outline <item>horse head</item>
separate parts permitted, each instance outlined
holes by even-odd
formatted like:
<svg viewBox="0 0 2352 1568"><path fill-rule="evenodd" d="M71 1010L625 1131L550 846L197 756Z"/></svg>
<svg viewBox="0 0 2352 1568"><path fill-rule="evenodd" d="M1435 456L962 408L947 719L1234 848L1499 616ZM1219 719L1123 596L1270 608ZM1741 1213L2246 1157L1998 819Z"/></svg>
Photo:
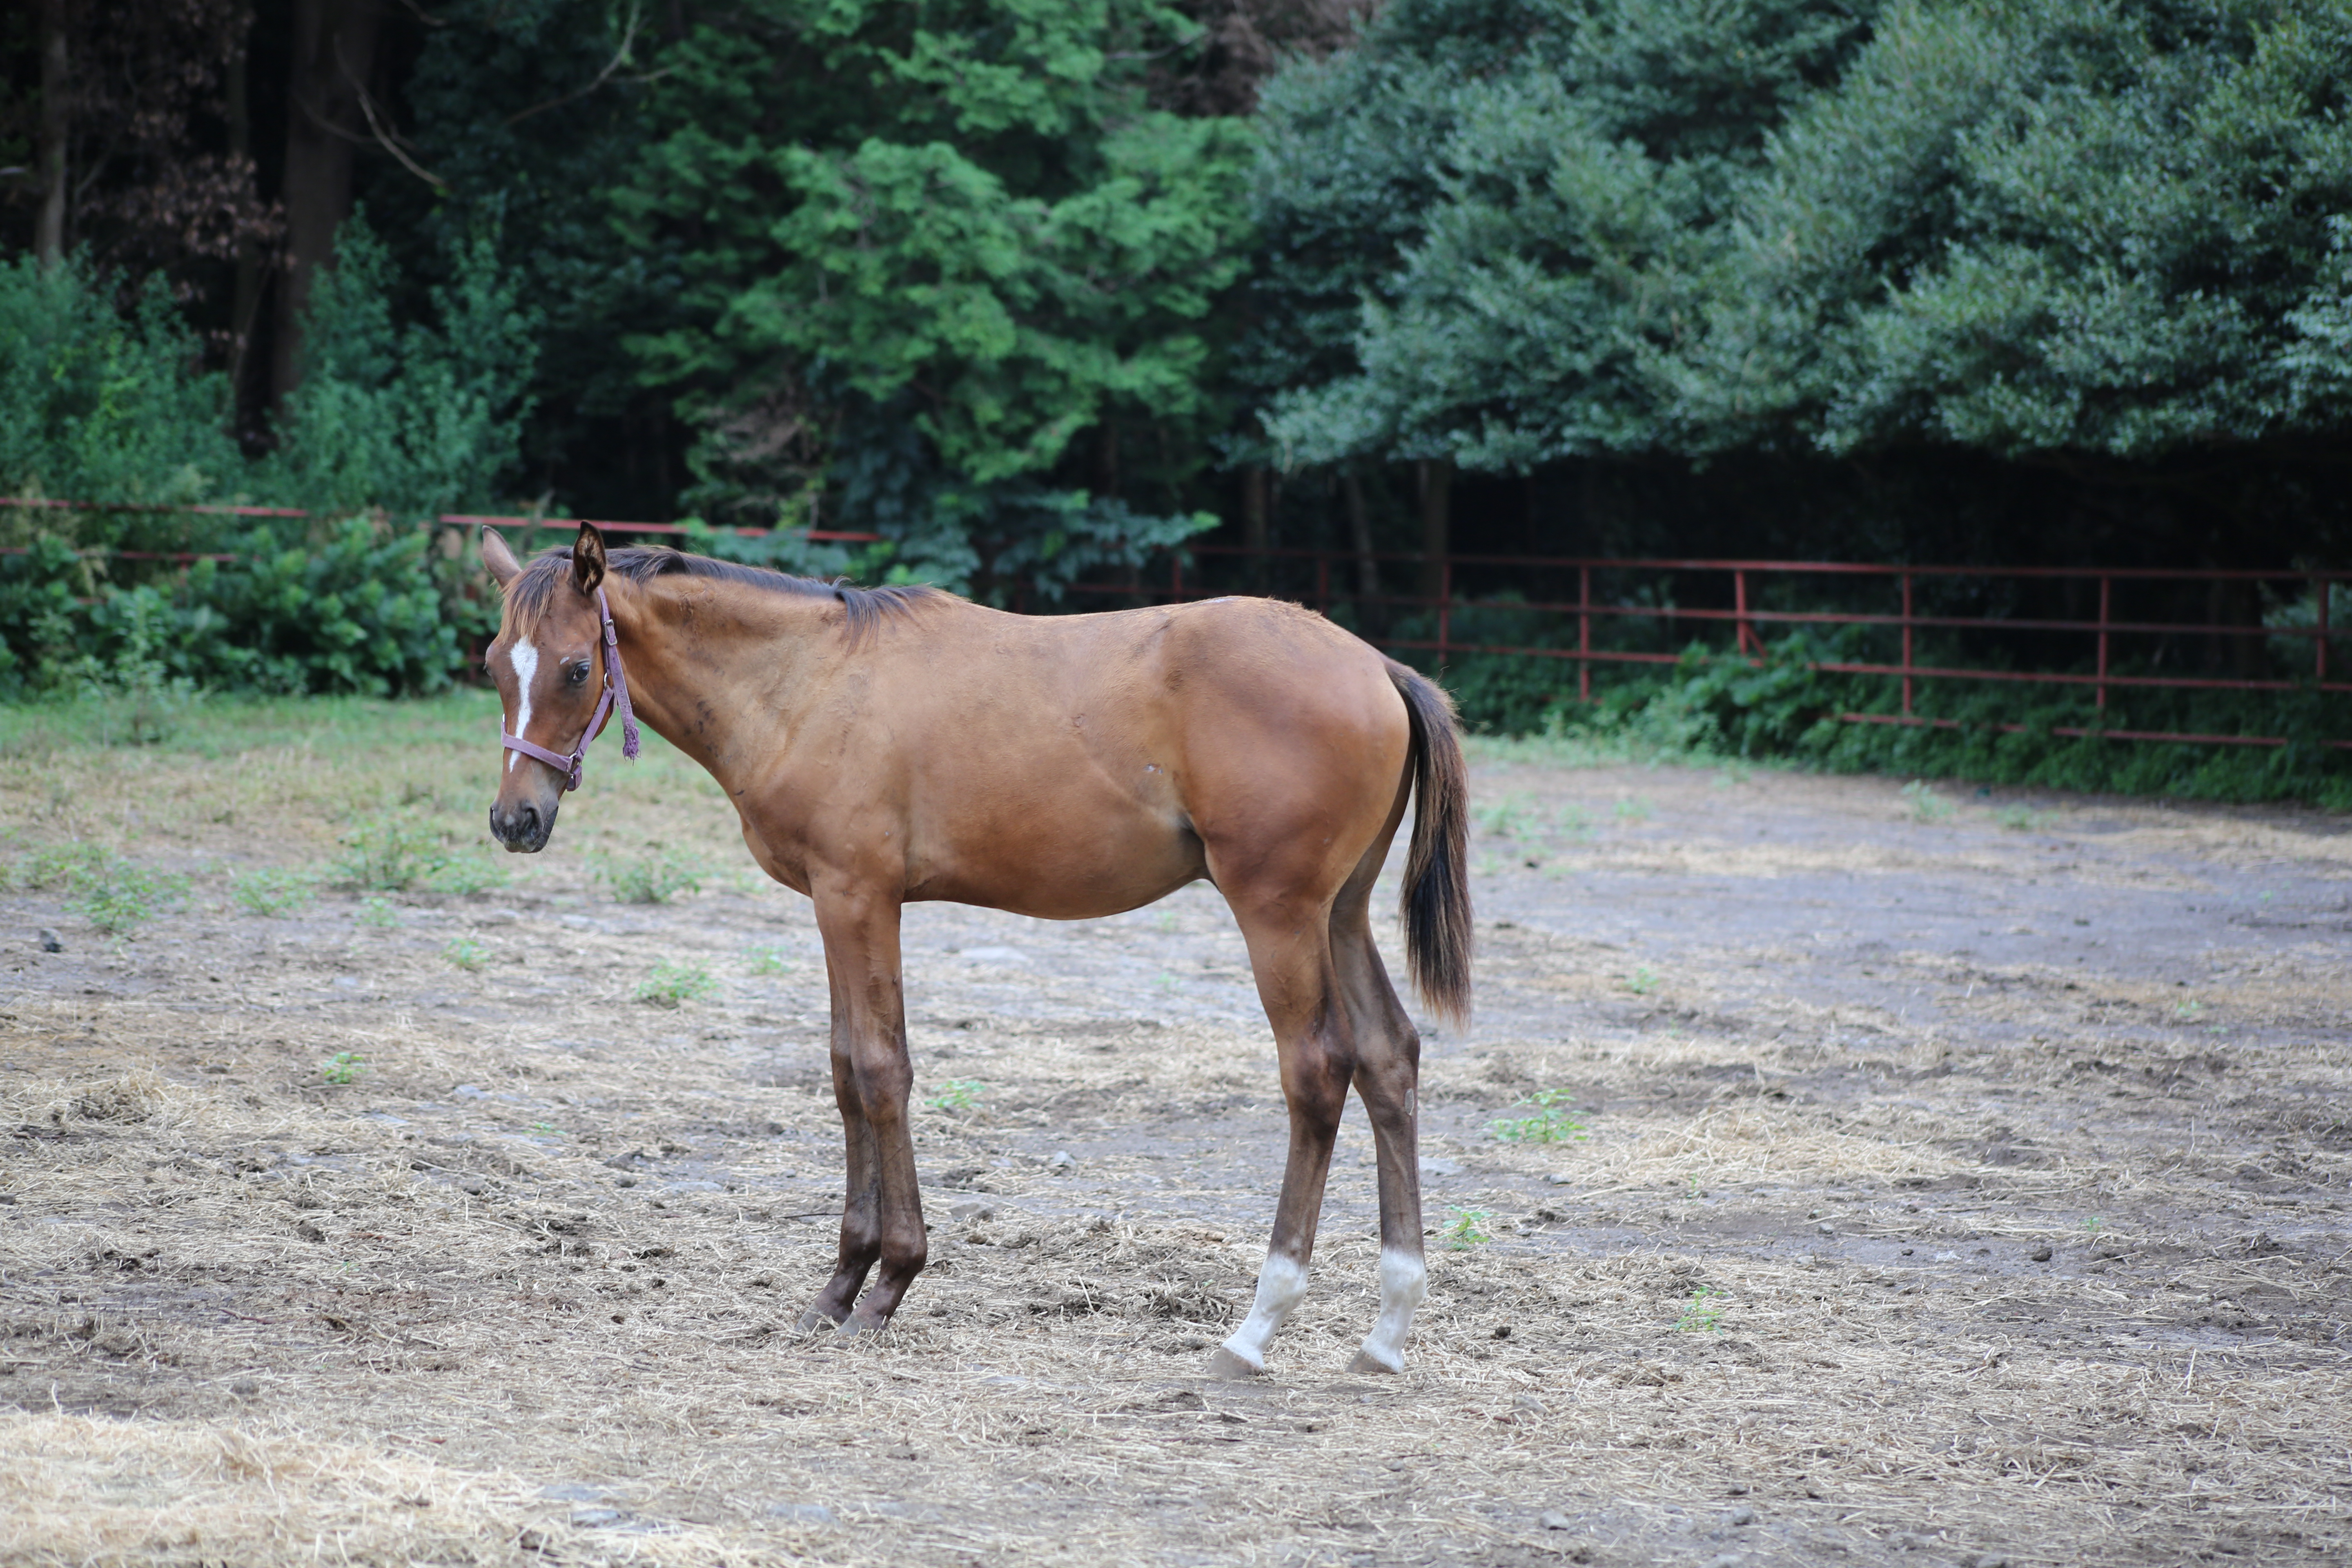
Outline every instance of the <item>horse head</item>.
<svg viewBox="0 0 2352 1568"><path fill-rule="evenodd" d="M486 655L486 666L502 698L505 759L489 819L492 833L509 852L537 853L550 839L562 793L578 786L584 751L616 707L624 721L626 755L636 753L636 735L604 586L608 564L604 538L584 521L568 558L551 552L525 567L495 532L484 529L482 558L505 596L500 631Z"/></svg>

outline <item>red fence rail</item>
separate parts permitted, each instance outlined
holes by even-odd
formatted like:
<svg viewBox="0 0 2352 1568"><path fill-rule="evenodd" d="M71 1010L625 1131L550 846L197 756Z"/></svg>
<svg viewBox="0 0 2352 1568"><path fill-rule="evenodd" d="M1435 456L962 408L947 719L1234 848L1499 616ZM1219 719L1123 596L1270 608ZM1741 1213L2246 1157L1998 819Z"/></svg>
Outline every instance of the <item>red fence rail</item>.
<svg viewBox="0 0 2352 1568"><path fill-rule="evenodd" d="M1894 565L1844 562L1464 554L1438 560L1434 596L1362 590L1361 582L1384 567L1424 568L1423 554L1198 544L1170 556L1165 576L1072 584L1077 594L1166 604L1225 591L1200 568L1225 565L1216 575L1244 584L1291 567L1295 596L1325 612L1346 604L1357 618L1418 613L1433 622L1434 636L1366 636L1387 648L1433 653L1442 666L1459 654L1534 658L1575 665L1578 700L1591 702L1595 667L1679 664L1682 652L1597 646L1594 629L1647 622L1673 638L1684 629L1731 628L1730 656L1760 664L1767 650L1758 627L1884 627L1897 633L1897 658L1808 661L1809 669L1898 681L1900 708L1894 713L1839 712L1842 721L1958 729L1958 721L1916 712L1921 682L1983 682L2091 689L2095 711L2105 712L2111 690L2154 690L2352 693L2331 663L2331 643L2352 633L2329 624L2333 590L2352 583L2352 571ZM2309 677L2232 677L2116 670L2116 639L2154 637L2303 641L2310 647ZM2310 625L2273 625L2240 620L2152 620L2116 613L2117 585L2202 587L2229 584L2290 585L2313 603ZM2095 584L2095 616L1964 615L1919 611L1921 585L1958 581ZM2042 633L2085 639L2077 668L2023 668L1919 661L1917 636L1923 630L1991 636ZM1766 608L1759 587L1806 578L1885 584L1890 591L1885 610ZM1574 620L1573 647L1465 640L1454 635L1456 616L1486 610ZM2289 743L2287 736L2138 730L2087 725L2052 727L2057 736L2273 748ZM117 504L0 497L0 507L296 518L311 515L296 508ZM1696 581L1698 603L1643 604L1596 595L1595 575ZM1573 599L1457 591L1462 583L1547 575L1563 582L1573 574ZM445 513L423 526L571 529L581 520ZM597 528L624 534L684 536L682 524L596 520ZM84 552L181 563L236 557L192 552L106 551ZM870 542L881 536L857 531L806 530L800 536L819 542ZM1333 566L1359 574L1359 591L1334 591ZM772 531L737 527L724 531L757 538ZM2329 748L2352 749L2352 738L2327 738ZM2020 733L2030 726L2002 721L1992 728Z"/></svg>

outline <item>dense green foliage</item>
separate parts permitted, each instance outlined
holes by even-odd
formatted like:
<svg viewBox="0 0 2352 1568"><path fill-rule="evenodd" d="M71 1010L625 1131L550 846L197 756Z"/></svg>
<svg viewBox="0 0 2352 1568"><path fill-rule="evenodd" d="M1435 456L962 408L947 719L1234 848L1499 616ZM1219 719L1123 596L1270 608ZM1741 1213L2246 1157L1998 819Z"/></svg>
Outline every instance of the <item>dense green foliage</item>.
<svg viewBox="0 0 2352 1568"><path fill-rule="evenodd" d="M695 28L668 50L644 110L651 140L636 175L615 194L633 246L667 254L685 279L683 321L628 340L649 376L682 389L702 428L688 503L727 521L803 523L825 517L886 536L895 570L997 595L1016 584L1054 595L1081 569L1133 563L1213 521L1185 504L1185 488L1223 410L1210 376L1206 320L1244 263L1241 209L1250 142L1238 122L1157 111L1143 100L1143 62L1198 30L1151 0L940 0L917 5L765 0Z"/></svg>
<svg viewBox="0 0 2352 1568"><path fill-rule="evenodd" d="M455 676L463 639L483 618L454 563L434 555L415 522L453 505L487 502L517 439L520 384L530 363L529 329L484 242L461 256L436 324L393 324L383 250L357 222L345 235L345 265L319 293L308 377L288 407L276 449L248 459L226 433L226 388L220 375L203 371L186 331L154 289L130 313L118 315L88 269L72 263L47 272L26 258L0 272L0 321L23 327L0 335L0 483L10 495L100 502L96 510L13 509L0 515L12 552L0 556L0 691L95 686L153 692L178 686L378 693L438 690ZM309 519L256 519L173 509L259 501L312 511ZM174 571L138 557L166 552L225 556Z"/></svg>
<svg viewBox="0 0 2352 1568"><path fill-rule="evenodd" d="M1447 456L1471 469L1514 470L1594 456L1810 449L1842 455L1906 443L1948 444L2010 458L2043 454L2132 460L2323 434L2345 424L2346 216L2352 205L2352 11L2336 0L2011 0L1845 8L1801 0L1407 0L1382 12L1360 50L1286 75L1270 96L1263 223L1282 242L1264 283L1293 318L1286 358L1269 357L1275 443L1298 461Z"/></svg>

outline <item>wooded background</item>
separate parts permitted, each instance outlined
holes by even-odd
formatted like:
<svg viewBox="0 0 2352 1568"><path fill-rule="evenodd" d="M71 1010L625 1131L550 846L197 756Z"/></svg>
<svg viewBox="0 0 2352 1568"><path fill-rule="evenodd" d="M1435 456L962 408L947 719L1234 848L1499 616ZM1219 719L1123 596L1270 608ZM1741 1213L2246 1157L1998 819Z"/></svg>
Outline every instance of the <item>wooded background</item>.
<svg viewBox="0 0 2352 1568"><path fill-rule="evenodd" d="M777 542L779 564L928 578L1039 607L1078 574L1135 563L1184 537L1358 548L2266 567L2344 561L2352 512L2352 4L2307 0L31 0L10 15L0 111L0 240L17 259L0 292L0 485L102 500L247 500L413 516L454 507L875 531L878 547ZM2255 589L2216 584L2214 617L2258 621Z"/></svg>

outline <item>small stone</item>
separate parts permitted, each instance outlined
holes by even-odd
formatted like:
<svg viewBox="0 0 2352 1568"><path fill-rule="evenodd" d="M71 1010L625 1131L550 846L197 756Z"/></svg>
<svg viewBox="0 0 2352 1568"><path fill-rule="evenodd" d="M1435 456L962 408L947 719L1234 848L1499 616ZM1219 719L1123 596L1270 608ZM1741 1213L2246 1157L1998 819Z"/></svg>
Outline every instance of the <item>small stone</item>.
<svg viewBox="0 0 2352 1568"><path fill-rule="evenodd" d="M1741 1505L1733 1509L1727 1518L1727 1523L1734 1527L1748 1526L1756 1522L1758 1515L1753 1506Z"/></svg>
<svg viewBox="0 0 2352 1568"><path fill-rule="evenodd" d="M1969 1559L1969 1568L2011 1568L2011 1559L2006 1554L1996 1552L1981 1552Z"/></svg>
<svg viewBox="0 0 2352 1568"><path fill-rule="evenodd" d="M1511 1336L1513 1331L1512 1325L1506 1323L1497 1325L1493 1329L1491 1337L1498 1341L1508 1340Z"/></svg>
<svg viewBox="0 0 2352 1568"><path fill-rule="evenodd" d="M1461 1173L1462 1166L1458 1162L1438 1158L1424 1157L1419 1160L1419 1173L1423 1178L1454 1176Z"/></svg>
<svg viewBox="0 0 2352 1568"><path fill-rule="evenodd" d="M1725 1552L1708 1560L1703 1568L1740 1568L1743 1559L1737 1553Z"/></svg>
<svg viewBox="0 0 2352 1568"><path fill-rule="evenodd" d="M1544 1179L1548 1184L1561 1185L1572 1184L1574 1178L1570 1173L1562 1172L1553 1172L1547 1174Z"/></svg>
<svg viewBox="0 0 2352 1568"><path fill-rule="evenodd" d="M964 1199L951 1205L949 1211L950 1218L959 1223L965 1223L984 1221L993 1217L995 1211L992 1205L975 1199Z"/></svg>
<svg viewBox="0 0 2352 1568"><path fill-rule="evenodd" d="M1937 1263L1951 1263L1960 1261L1960 1256L1956 1252L1948 1250L1936 1253L1931 1260Z"/></svg>
<svg viewBox="0 0 2352 1568"><path fill-rule="evenodd" d="M1745 1481L1736 1480L1729 1483L1727 1488L1727 1494L1735 1497L1747 1496L1750 1490L1750 1484Z"/></svg>
<svg viewBox="0 0 2352 1568"><path fill-rule="evenodd" d="M1074 1157L1066 1151L1057 1151L1047 1160L1046 1164L1049 1169L1059 1172L1065 1172L1074 1169L1077 1163Z"/></svg>
<svg viewBox="0 0 2352 1568"><path fill-rule="evenodd" d="M1833 1237L1836 1233L1834 1226L1827 1222L1822 1222L1816 1226L1817 1233L1824 1237Z"/></svg>
<svg viewBox="0 0 2352 1568"><path fill-rule="evenodd" d="M229 1386L229 1391L232 1395L241 1398L253 1398L260 1393L260 1386L256 1380L249 1378L243 1378L234 1381Z"/></svg>
<svg viewBox="0 0 2352 1568"><path fill-rule="evenodd" d="M1514 1408L1520 1411L1539 1414L1544 1413L1547 1408L1542 1400L1533 1394L1521 1394L1515 1396L1513 1402Z"/></svg>
<svg viewBox="0 0 2352 1568"><path fill-rule="evenodd" d="M2043 1246L2034 1249L2027 1255L2031 1260L2036 1262L2049 1262L2053 1255L2053 1248L2048 1246Z"/></svg>
<svg viewBox="0 0 2352 1568"><path fill-rule="evenodd" d="M41 928L37 933L37 941L40 950L46 952L58 952L63 951L63 944L56 931L48 928Z"/></svg>
<svg viewBox="0 0 2352 1568"><path fill-rule="evenodd" d="M625 1517L622 1510L607 1507L574 1507L571 1512L570 1521L575 1528L593 1529L607 1527L620 1523Z"/></svg>
<svg viewBox="0 0 2352 1568"><path fill-rule="evenodd" d="M1543 1511L1539 1518L1539 1522L1544 1529L1551 1531L1566 1531L1574 1528L1574 1522L1565 1512L1556 1510Z"/></svg>
<svg viewBox="0 0 2352 1568"><path fill-rule="evenodd" d="M835 1516L830 1509L823 1505L802 1503L777 1503L770 1506L766 1511L768 1517L805 1524L829 1524L835 1522Z"/></svg>

